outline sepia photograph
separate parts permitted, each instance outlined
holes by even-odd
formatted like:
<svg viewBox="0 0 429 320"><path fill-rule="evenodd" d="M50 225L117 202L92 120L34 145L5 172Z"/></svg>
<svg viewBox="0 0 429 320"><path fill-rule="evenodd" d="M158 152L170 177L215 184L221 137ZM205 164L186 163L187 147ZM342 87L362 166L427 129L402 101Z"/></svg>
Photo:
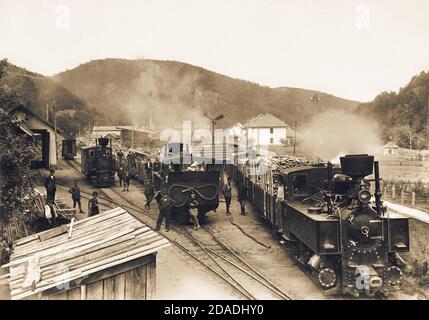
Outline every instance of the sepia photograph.
<svg viewBox="0 0 429 320"><path fill-rule="evenodd" d="M425 0L126 0L31 0L0 0L0 299L3 306L15 300L49 300L139 300L143 307L152 308L163 319L256 316L266 320L281 300L356 303L429 299L429 1Z"/></svg>

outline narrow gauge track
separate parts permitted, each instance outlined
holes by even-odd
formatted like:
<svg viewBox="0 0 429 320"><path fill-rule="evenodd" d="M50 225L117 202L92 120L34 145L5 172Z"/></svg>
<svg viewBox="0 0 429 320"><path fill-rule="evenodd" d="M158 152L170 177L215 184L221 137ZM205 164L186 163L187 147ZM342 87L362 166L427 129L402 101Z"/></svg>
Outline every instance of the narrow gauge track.
<svg viewBox="0 0 429 320"><path fill-rule="evenodd" d="M182 251L198 262L232 287L244 297L250 300L257 300L256 294L244 284L249 284L249 278L254 292L256 287L260 291L261 287L265 290L284 300L293 300L292 297L284 292L237 254L223 242L207 227L202 228L207 236L215 242L208 244L204 243L200 232L197 234L189 231L186 227L175 225L172 233L167 236L165 231L160 233ZM157 216L147 210L137 205L123 195L112 188L96 189L103 193L107 197L99 197L100 203L110 208L114 208L111 202L128 210L140 221L154 229ZM90 198L91 193L81 189L84 198ZM79 169L71 162L68 162L71 167L80 173ZM189 249L193 246L194 250Z"/></svg>
<svg viewBox="0 0 429 320"><path fill-rule="evenodd" d="M275 285L225 244L207 227L201 228L216 242L213 244L204 244L203 241L197 238L201 236L200 232L196 233L192 233L185 227L176 225L174 231L171 235L177 234L183 237L167 236L165 232L161 233L174 244L232 286L246 298L252 300L258 299L243 283L248 283L249 278L253 281L252 286L255 287L255 283L261 290L261 286L282 299L291 300L292 298ZM115 200L115 195L129 204L127 208L140 214L135 217L154 228L153 222L158 218L152 214L147 210L140 207L120 193L111 188L106 190L107 195ZM124 205L118 201L115 201L119 205ZM194 246L195 250L191 251L190 248ZM246 281L242 280L243 276L247 278ZM150 217L150 221L145 217ZM182 240L186 240L184 244Z"/></svg>

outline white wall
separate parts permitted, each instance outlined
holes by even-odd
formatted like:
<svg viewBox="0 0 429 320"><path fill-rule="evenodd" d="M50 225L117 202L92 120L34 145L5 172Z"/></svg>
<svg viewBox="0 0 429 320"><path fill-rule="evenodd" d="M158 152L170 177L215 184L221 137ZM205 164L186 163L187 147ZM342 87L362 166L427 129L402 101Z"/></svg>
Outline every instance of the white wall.
<svg viewBox="0 0 429 320"><path fill-rule="evenodd" d="M273 128L273 132L272 134L270 128L248 128L248 143L253 142L254 144L265 145L278 145L282 144L282 140L286 138L286 128ZM272 138L272 143L271 141Z"/></svg>

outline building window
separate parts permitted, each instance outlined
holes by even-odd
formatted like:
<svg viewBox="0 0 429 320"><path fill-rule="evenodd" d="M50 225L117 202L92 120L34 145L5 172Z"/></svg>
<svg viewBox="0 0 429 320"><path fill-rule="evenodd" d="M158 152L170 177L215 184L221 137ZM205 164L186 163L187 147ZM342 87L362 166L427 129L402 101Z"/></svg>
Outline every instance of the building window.
<svg viewBox="0 0 429 320"><path fill-rule="evenodd" d="M273 134L274 130L273 128L270 128L270 134Z"/></svg>
<svg viewBox="0 0 429 320"><path fill-rule="evenodd" d="M274 138L270 138L270 144L273 144L274 142Z"/></svg>

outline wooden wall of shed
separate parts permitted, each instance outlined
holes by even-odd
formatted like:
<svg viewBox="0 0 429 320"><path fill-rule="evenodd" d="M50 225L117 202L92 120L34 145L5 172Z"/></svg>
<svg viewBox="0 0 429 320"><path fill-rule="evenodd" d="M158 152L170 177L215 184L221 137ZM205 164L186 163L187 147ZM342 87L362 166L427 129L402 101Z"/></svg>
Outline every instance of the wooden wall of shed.
<svg viewBox="0 0 429 320"><path fill-rule="evenodd" d="M150 263L110 277L57 294L45 297L46 299L53 300L150 300L155 299L156 285L156 260Z"/></svg>

